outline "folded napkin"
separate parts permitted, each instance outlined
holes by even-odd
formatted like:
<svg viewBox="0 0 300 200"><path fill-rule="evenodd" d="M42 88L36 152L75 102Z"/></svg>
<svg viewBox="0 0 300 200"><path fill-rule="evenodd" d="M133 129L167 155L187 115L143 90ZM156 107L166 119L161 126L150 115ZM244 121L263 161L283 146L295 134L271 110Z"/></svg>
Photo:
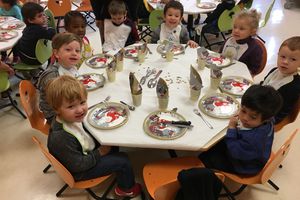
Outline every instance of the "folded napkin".
<svg viewBox="0 0 300 200"><path fill-rule="evenodd" d="M190 71L190 88L196 90L201 90L202 86L203 88L201 76L199 74L193 66L191 64Z"/></svg>
<svg viewBox="0 0 300 200"><path fill-rule="evenodd" d="M116 71L116 57L114 57L112 61L109 63L108 62L107 69L109 71Z"/></svg>
<svg viewBox="0 0 300 200"><path fill-rule="evenodd" d="M148 49L147 47L147 43L143 43L142 45L137 46L137 50L142 53L147 53Z"/></svg>
<svg viewBox="0 0 300 200"><path fill-rule="evenodd" d="M197 56L203 59L207 58L209 55L209 53L207 49L203 47L201 47L197 49Z"/></svg>
<svg viewBox="0 0 300 200"><path fill-rule="evenodd" d="M116 62L117 60L118 62L123 61L125 53L125 49L123 48L119 50L115 55Z"/></svg>
<svg viewBox="0 0 300 200"><path fill-rule="evenodd" d="M131 94L136 95L142 94L142 88L139 82L136 78L133 72L130 72L129 76L129 80L131 92Z"/></svg>
<svg viewBox="0 0 300 200"><path fill-rule="evenodd" d="M169 96L169 92L168 92L169 90L167 84L164 79L161 78L160 77L157 85L156 88L157 97L160 98L168 98Z"/></svg>
<svg viewBox="0 0 300 200"><path fill-rule="evenodd" d="M221 69L217 69L211 68L211 77L214 78L221 78L223 73L222 73Z"/></svg>

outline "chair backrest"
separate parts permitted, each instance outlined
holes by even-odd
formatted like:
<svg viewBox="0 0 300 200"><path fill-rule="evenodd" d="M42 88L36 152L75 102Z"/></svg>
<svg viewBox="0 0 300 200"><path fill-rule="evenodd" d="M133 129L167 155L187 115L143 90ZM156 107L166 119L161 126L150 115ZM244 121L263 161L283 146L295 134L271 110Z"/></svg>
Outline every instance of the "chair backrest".
<svg viewBox="0 0 300 200"><path fill-rule="evenodd" d="M161 186L154 192L154 200L174 200L176 196L178 189L179 191L180 185L179 181L176 180L176 181L171 182ZM223 174L219 173L215 173L218 178L224 183L225 177Z"/></svg>
<svg viewBox="0 0 300 200"><path fill-rule="evenodd" d="M8 88L9 90L10 85L8 73L5 71L0 71L0 92L3 92L7 90Z"/></svg>
<svg viewBox="0 0 300 200"><path fill-rule="evenodd" d="M55 21L54 16L51 10L47 9L44 11L44 12L47 17L48 23L48 27L51 27L56 30L56 25Z"/></svg>
<svg viewBox="0 0 300 200"><path fill-rule="evenodd" d="M261 22L260 20L259 27L260 28L264 27L267 23L270 17L271 12L275 3L275 0L272 0L272 1L268 8L265 16L263 20Z"/></svg>
<svg viewBox="0 0 300 200"><path fill-rule="evenodd" d="M150 13L149 18L149 24L152 31L156 31L155 30L163 21L163 10L154 10Z"/></svg>
<svg viewBox="0 0 300 200"><path fill-rule="evenodd" d="M286 125L290 123L292 123L296 120L300 110L300 99L299 97L296 103L293 107L291 111L288 116L287 116L280 122L274 126L275 133L276 132L280 130Z"/></svg>
<svg viewBox="0 0 300 200"><path fill-rule="evenodd" d="M43 39L39 39L37 42L35 49L35 51L37 59L40 63L44 63L51 57L52 53L52 42L51 40Z"/></svg>
<svg viewBox="0 0 300 200"><path fill-rule="evenodd" d="M43 113L40 110L38 106L38 97L36 89L30 81L26 80L22 80L19 85L20 100L26 114L30 122L32 128L33 128L40 131L45 134L48 135L50 126L47 123Z"/></svg>
<svg viewBox="0 0 300 200"><path fill-rule="evenodd" d="M298 129L296 129L289 137L274 155L271 156L271 157L261 172L261 183L264 183L268 181L273 173L280 165L284 159L287 155L291 147L292 140L293 140L298 131Z"/></svg>
<svg viewBox="0 0 300 200"><path fill-rule="evenodd" d="M34 136L33 135L32 139L39 147L42 152L54 168L55 170L59 175L69 186L69 187L73 188L75 181L71 173L57 160L54 156L50 154L47 148Z"/></svg>
<svg viewBox="0 0 300 200"><path fill-rule="evenodd" d="M81 4L80 5L76 10L76 11L83 12L88 12L93 11L90 0L82 0Z"/></svg>
<svg viewBox="0 0 300 200"><path fill-rule="evenodd" d="M56 17L63 17L67 12L71 11L71 1L69 0L48 0L47 6L52 12L55 18Z"/></svg>
<svg viewBox="0 0 300 200"><path fill-rule="evenodd" d="M241 9L250 9L252 7L253 1L254 0L247 0L249 1L238 3L238 5L239 5Z"/></svg>
<svg viewBox="0 0 300 200"><path fill-rule="evenodd" d="M232 10L227 10L227 9L223 11L218 20L218 27L221 32L223 32L227 31L232 30L233 24L234 15L235 15L240 12L241 12L241 9L238 4L231 9Z"/></svg>
<svg viewBox="0 0 300 200"><path fill-rule="evenodd" d="M256 73L257 74L252 74L252 76L254 76L262 72L264 69L266 65L267 61L267 50L264 44L264 42L257 38L254 39L256 39L256 43L259 45L262 50L262 60L260 64L259 68Z"/></svg>

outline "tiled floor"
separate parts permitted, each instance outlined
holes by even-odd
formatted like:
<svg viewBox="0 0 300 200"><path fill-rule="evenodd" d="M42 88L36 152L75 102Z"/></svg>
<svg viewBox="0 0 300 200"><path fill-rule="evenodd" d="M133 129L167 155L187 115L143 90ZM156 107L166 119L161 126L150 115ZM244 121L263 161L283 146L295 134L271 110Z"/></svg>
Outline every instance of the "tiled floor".
<svg viewBox="0 0 300 200"><path fill-rule="evenodd" d="M55 194L63 184L60 178L56 175L52 169L46 174L42 174L42 169L48 164L41 153L31 140L31 136L36 136L45 142L47 137L36 131L31 129L28 120L25 120L13 109L8 108L0 111L0 180L0 198L14 200L50 200L57 199ZM295 140L290 152L283 164L284 168L276 170L271 179L281 188L277 192L268 185L256 185L248 188L236 199L259 200L291 200L298 199L300 195L300 191L297 186L300 179L299 162L300 150L300 136L298 135ZM277 0L273 9L270 20L265 28L259 31L259 35L265 39L268 52L268 61L267 66L263 73L255 78L256 82L260 81L269 70L276 65L276 59L279 46L283 40L291 36L300 35L299 21L300 17L300 8L288 10L283 9L284 0ZM137 180L142 181L141 174L142 167L145 163L155 159L168 157L166 151L143 149L125 149L128 151L133 163L137 176ZM278 148L284 140L295 128L299 128L299 116L296 122L286 127L275 136L274 149ZM84 191L67 189L61 199L83 200L92 198ZM266 0L262 1L256 0L253 6L260 10L264 14L267 6L272 0ZM88 36L91 41L99 41L99 33L88 30ZM95 52L100 52L100 47L99 42L92 42ZM230 187L236 187L237 185L227 182ZM94 189L100 193L101 189L99 186ZM145 153L147 153L147 159L145 159Z"/></svg>

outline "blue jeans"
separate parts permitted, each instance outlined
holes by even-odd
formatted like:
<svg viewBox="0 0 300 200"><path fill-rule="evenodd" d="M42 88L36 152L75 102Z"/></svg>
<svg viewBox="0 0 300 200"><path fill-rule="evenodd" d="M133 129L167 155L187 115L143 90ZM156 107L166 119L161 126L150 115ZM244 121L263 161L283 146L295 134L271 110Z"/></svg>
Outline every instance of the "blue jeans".
<svg viewBox="0 0 300 200"><path fill-rule="evenodd" d="M86 180L99 177L102 176L108 175L112 173L116 173L117 183L118 187L125 190L133 187L135 183L134 175L130 161L125 153L116 153L108 154L99 158L97 161L96 165L92 168L86 171L79 174L75 174L73 175L75 180L77 181Z"/></svg>

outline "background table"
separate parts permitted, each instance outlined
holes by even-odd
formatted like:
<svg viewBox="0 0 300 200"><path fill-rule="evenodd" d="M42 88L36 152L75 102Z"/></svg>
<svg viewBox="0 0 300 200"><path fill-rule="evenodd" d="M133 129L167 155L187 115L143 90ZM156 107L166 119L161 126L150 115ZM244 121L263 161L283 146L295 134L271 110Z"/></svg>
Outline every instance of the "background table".
<svg viewBox="0 0 300 200"><path fill-rule="evenodd" d="M193 109L198 107L198 102L192 102L189 98L189 84L190 64L196 65L196 49L187 48L184 55L179 55L171 62L167 62L156 52L157 44L150 44L149 47L154 54L148 54L147 58L143 64L139 64L131 59L125 59L124 64L124 70L121 72L117 72L116 82L107 82L104 87L88 93L88 105L92 105L102 100L110 94L112 102L118 102L121 100L131 104L132 102L129 84L129 73L134 72L138 80L145 75L147 67L159 69L162 69L163 71L160 77L165 79L172 79L173 83L169 87L169 110L175 107L179 108L177 112L183 116L194 125L193 129L189 130L180 138L173 140L160 140L152 137L146 134L143 129L143 122L147 115L158 109L158 104L155 87L151 89L143 84L143 90L142 105L136 108L136 110L131 112L127 123L121 127L111 130L102 130L95 128L89 124L85 118L84 123L86 127L99 142L105 145L114 145L126 147L156 148L161 149L190 150L196 151L199 150L205 150L220 139L225 133L221 131L227 128L228 123L228 119L216 119L203 114L206 119L211 123L214 129L209 129L202 120L201 118L193 113ZM222 70L223 76L236 75L242 76L249 79L252 79L250 74L245 64L236 61L236 64ZM204 88L202 88L201 96L211 93L216 92L210 89L210 70L206 68L199 71L203 81ZM104 69L93 69L83 64L79 70L80 74L93 72L106 74Z"/></svg>
<svg viewBox="0 0 300 200"><path fill-rule="evenodd" d="M25 27L24 25L23 27L22 27L18 29L12 29L17 32L18 32L18 36L14 38L8 40L2 41L0 41L0 51L5 51L10 49L14 47L14 46L22 36L22 32ZM18 20L12 17L8 17L8 20L6 22L2 22L5 23L9 20Z"/></svg>

